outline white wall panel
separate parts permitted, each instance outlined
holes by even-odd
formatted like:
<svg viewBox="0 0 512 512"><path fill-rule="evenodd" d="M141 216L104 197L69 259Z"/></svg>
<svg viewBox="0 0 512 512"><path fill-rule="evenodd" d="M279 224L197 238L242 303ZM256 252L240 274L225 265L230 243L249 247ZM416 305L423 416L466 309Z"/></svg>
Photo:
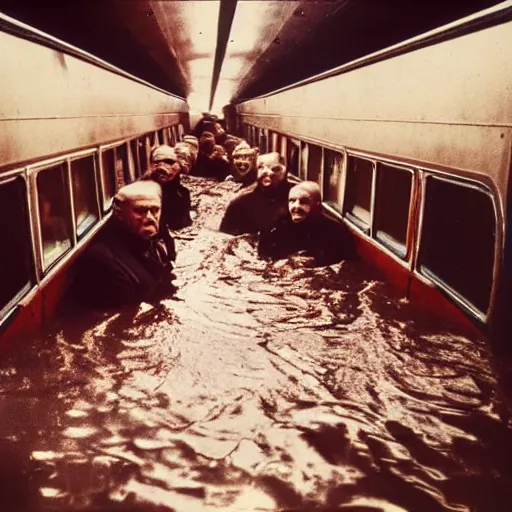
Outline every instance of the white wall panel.
<svg viewBox="0 0 512 512"><path fill-rule="evenodd" d="M0 165L37 158L99 143L106 140L130 136L178 121L178 112L188 112L188 107L184 100L80 59L5 33L0 33L0 66L2 73L0 84L0 139L2 143L2 153Z"/></svg>

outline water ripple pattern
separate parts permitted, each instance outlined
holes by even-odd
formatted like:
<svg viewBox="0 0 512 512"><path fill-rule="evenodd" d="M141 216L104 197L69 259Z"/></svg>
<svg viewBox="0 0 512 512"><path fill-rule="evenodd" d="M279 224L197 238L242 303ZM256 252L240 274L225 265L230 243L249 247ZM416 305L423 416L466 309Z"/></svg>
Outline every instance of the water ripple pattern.
<svg viewBox="0 0 512 512"><path fill-rule="evenodd" d="M316 269L302 268L297 258L271 263L257 259L254 236L231 237L217 231L224 208L239 185L188 178L196 214L195 225L177 233L179 290L175 298L114 312L68 314L38 340L20 340L2 359L0 370L2 415L0 444L2 459L0 482L5 510L228 511L321 510L368 511L429 511L486 512L512 510L511 473L512 438L509 422L509 408L500 390L488 344L412 307L365 264L356 260Z"/></svg>

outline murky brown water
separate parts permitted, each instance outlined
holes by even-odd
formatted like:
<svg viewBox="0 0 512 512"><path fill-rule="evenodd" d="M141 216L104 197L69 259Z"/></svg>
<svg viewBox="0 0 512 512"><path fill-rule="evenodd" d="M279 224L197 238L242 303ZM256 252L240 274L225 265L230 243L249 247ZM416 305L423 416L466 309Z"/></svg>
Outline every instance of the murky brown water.
<svg viewBox="0 0 512 512"><path fill-rule="evenodd" d="M198 215L194 226L180 233L177 274L180 282L179 296L156 307L146 305L116 313L89 313L63 318L50 336L14 347L0 363L1 419L0 510L226 511L339 509L347 511L504 511L512 509L512 437L508 422L508 407L502 402L486 343L465 336L427 316L418 315L359 261L318 269L301 269L291 261L270 265L257 259L251 237L232 238L216 231L224 207L236 188L233 183L216 184L198 179L192 182Z"/></svg>

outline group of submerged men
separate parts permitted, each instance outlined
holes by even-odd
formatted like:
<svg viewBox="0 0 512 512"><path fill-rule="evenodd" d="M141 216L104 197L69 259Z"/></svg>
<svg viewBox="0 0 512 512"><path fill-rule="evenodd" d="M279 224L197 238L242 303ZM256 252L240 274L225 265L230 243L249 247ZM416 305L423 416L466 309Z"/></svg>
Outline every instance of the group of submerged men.
<svg viewBox="0 0 512 512"><path fill-rule="evenodd" d="M233 235L249 233L258 235L258 253L261 258L276 260L298 253L303 265L318 266L335 263L349 256L350 239L340 224L322 215L320 188L316 182L306 181L293 185L287 180L287 170L282 157L276 152L261 154L244 140L227 134L219 123L212 123L199 136L187 135L173 147L160 145L153 148L150 155L150 167L141 179L119 189L113 200L113 214L96 240L85 252L77 265L76 284L80 298L93 307L114 307L158 300L172 295L176 289L174 285L173 263L176 258L176 248L171 232L192 225L190 192L180 181L181 174L206 177L220 181L231 180L241 184L240 192L228 205L220 225L220 231Z"/></svg>

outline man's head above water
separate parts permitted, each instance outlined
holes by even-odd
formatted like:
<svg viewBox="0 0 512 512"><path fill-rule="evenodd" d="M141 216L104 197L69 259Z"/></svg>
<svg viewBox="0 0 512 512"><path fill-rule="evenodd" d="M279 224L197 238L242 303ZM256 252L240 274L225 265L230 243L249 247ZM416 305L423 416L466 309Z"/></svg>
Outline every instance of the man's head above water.
<svg viewBox="0 0 512 512"><path fill-rule="evenodd" d="M305 181L296 185L290 189L289 194L288 205L291 218L296 223L302 222L320 210L321 204L321 193L319 185L315 182L309 181Z"/></svg>
<svg viewBox="0 0 512 512"><path fill-rule="evenodd" d="M165 183L174 180L181 170L181 164L175 151L173 148L167 145L160 145L153 149L150 155L150 161L151 165L150 174L150 178L160 183Z"/></svg>
<svg viewBox="0 0 512 512"><path fill-rule="evenodd" d="M192 135L187 135L183 136L183 142L189 145L196 152L198 151L199 147L199 143L198 138Z"/></svg>
<svg viewBox="0 0 512 512"><path fill-rule="evenodd" d="M179 142L175 145L174 150L177 158L181 166L181 171L185 174L189 174L195 160L190 146L184 142Z"/></svg>
<svg viewBox="0 0 512 512"><path fill-rule="evenodd" d="M257 161L257 176L258 184L261 188L266 189L276 188L280 183L286 180L287 171L280 154L276 152L268 153L258 156Z"/></svg>
<svg viewBox="0 0 512 512"><path fill-rule="evenodd" d="M240 176L244 176L256 168L256 160L258 153L258 148L253 148L243 139L234 149L232 153L232 159L233 165Z"/></svg>
<svg viewBox="0 0 512 512"><path fill-rule="evenodd" d="M114 198L113 205L113 212L115 217L126 226L126 228L139 238L147 240L155 236L159 230L159 223L161 214L162 192L161 186L157 183L153 181L137 181L121 188Z"/></svg>

